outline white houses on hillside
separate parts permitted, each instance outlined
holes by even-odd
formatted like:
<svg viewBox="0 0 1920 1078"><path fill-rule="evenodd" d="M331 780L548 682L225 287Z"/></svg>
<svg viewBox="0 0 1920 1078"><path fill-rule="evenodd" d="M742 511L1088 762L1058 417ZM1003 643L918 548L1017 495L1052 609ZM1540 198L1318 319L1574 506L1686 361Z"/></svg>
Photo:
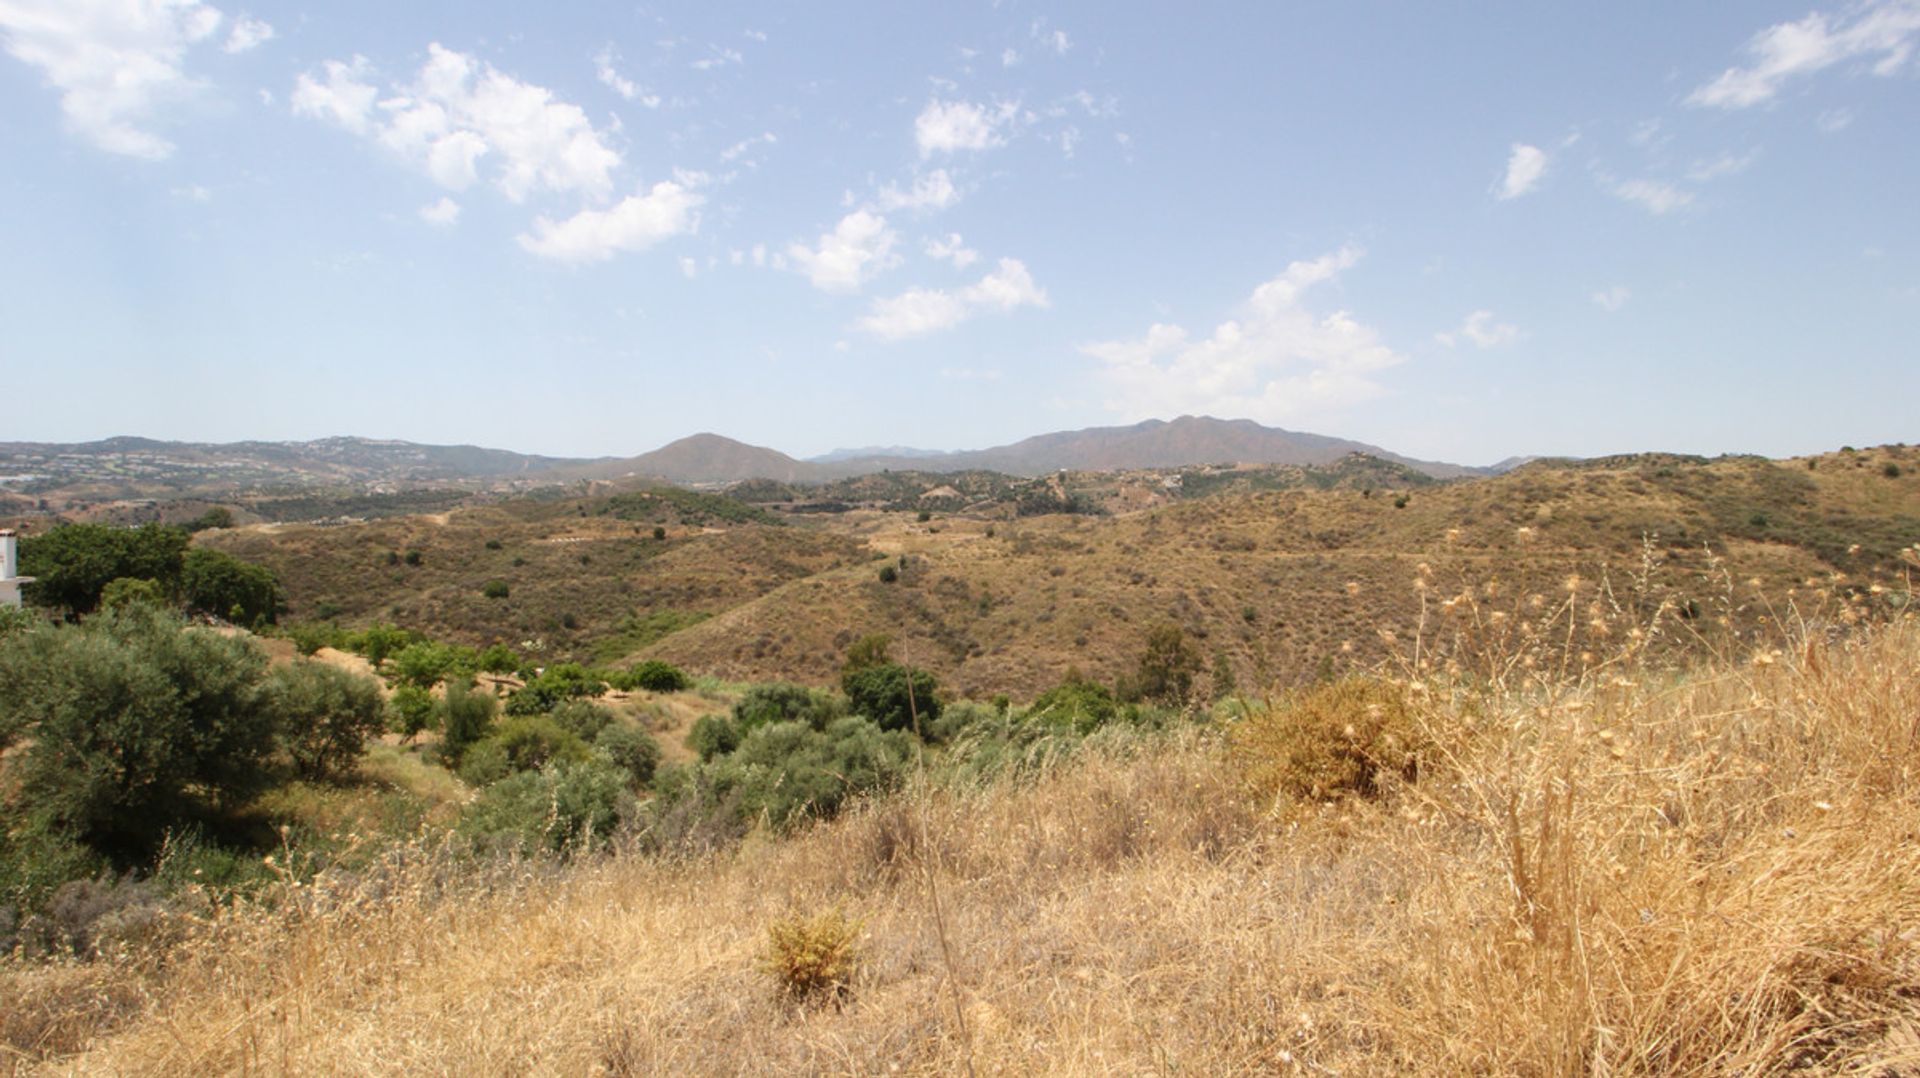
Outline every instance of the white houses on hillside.
<svg viewBox="0 0 1920 1078"><path fill-rule="evenodd" d="M0 528L0 606L11 606L18 607L22 605L20 586L34 579L17 576L17 538L14 531Z"/></svg>

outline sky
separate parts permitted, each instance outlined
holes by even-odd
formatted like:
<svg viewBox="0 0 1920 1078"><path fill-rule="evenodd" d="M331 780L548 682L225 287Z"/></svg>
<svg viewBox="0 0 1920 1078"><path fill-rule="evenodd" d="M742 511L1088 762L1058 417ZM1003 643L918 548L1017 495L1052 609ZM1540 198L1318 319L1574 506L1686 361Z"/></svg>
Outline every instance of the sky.
<svg viewBox="0 0 1920 1078"><path fill-rule="evenodd" d="M1484 465L1510 456L1641 451L1798 453L1914 439L1920 369L1920 2L1343 3L560 4L225 0L0 0L0 440L77 441L122 434L200 441L363 435L574 456L633 455L703 430L806 456L850 446L986 447L1049 431L1205 414L1358 439L1421 458Z"/></svg>

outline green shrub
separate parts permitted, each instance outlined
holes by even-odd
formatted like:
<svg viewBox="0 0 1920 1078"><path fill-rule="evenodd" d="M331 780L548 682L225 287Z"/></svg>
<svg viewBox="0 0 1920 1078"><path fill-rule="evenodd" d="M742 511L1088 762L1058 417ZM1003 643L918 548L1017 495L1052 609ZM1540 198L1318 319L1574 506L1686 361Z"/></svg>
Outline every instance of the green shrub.
<svg viewBox="0 0 1920 1078"><path fill-rule="evenodd" d="M1891 478L1897 478L1903 473L1898 463L1888 462L1883 467L1882 471L1884 476Z"/></svg>
<svg viewBox="0 0 1920 1078"><path fill-rule="evenodd" d="M524 853L561 852L603 845L623 820L632 817L635 807L627 772L607 761L591 759L581 762L560 761L542 769L510 775L492 784L461 814L457 831L480 845Z"/></svg>
<svg viewBox="0 0 1920 1078"><path fill-rule="evenodd" d="M317 779L330 777L348 770L363 752L366 740L382 729L384 705L378 685L373 679L313 660L303 659L272 669L267 680L268 697L275 713L283 745L302 778Z"/></svg>
<svg viewBox="0 0 1920 1078"><path fill-rule="evenodd" d="M560 702L550 713L550 717L557 725L585 742L592 742L614 719L613 711L584 699L570 699Z"/></svg>
<svg viewBox="0 0 1920 1078"><path fill-rule="evenodd" d="M885 730L914 730L917 719L922 730L930 728L939 717L941 705L937 697L937 682L929 672L893 663L883 663L843 674L842 687L853 713L870 719Z"/></svg>
<svg viewBox="0 0 1920 1078"><path fill-rule="evenodd" d="M488 736L471 744L461 756L459 772L462 779L475 786L486 786L511 774L538 770L555 761L581 762L590 755L586 742L547 716L509 718Z"/></svg>
<svg viewBox="0 0 1920 1078"><path fill-rule="evenodd" d="M430 641L421 641L407 645L392 655L386 675L394 682L429 689L442 680L455 668L458 655L455 649L448 645Z"/></svg>
<svg viewBox="0 0 1920 1078"><path fill-rule="evenodd" d="M153 580L122 577L109 582L102 591L99 606L109 609L116 609L135 603L141 603L151 606L164 606L166 601L165 594L159 583Z"/></svg>
<svg viewBox="0 0 1920 1078"><path fill-rule="evenodd" d="M171 824L209 801L228 806L256 792L268 779L267 760L275 745L275 717L263 698L266 657L246 639L183 626L177 619L150 607L137 605L96 615L82 624L18 633L0 639L0 748L19 738L27 745L7 763L18 805L27 817L51 833L67 833L103 849L145 849Z"/></svg>
<svg viewBox="0 0 1920 1078"><path fill-rule="evenodd" d="M1076 669L1070 669L1060 683L1036 699L1028 714L1033 719L1067 727L1084 734L1115 719L1119 712L1119 705L1110 688L1085 677Z"/></svg>
<svg viewBox="0 0 1920 1078"><path fill-rule="evenodd" d="M181 589L188 607L246 626L270 624L275 620L279 601L278 583L272 571L210 548L198 547L186 552L180 571Z"/></svg>
<svg viewBox="0 0 1920 1078"><path fill-rule="evenodd" d="M695 721L686 738L687 744L704 762L733 752L739 745L741 738L741 730L735 721L727 715L703 715Z"/></svg>
<svg viewBox="0 0 1920 1078"><path fill-rule="evenodd" d="M1232 754L1256 795L1268 798L1279 796L1313 800L1336 800L1350 796L1369 798L1379 795L1382 780L1391 773L1413 778L1425 743L1402 687L1374 677L1354 677L1313 688L1277 705L1253 711L1232 729Z"/></svg>
<svg viewBox="0 0 1920 1078"><path fill-rule="evenodd" d="M1170 624L1162 624L1149 631L1144 652L1138 661L1135 675L1121 686L1120 697L1130 700L1142 700L1171 707L1183 706L1189 699L1195 677L1204 665L1199 651L1188 639L1183 629Z"/></svg>
<svg viewBox="0 0 1920 1078"><path fill-rule="evenodd" d="M344 641L343 634L331 622L318 621L300 623L287 627L287 634L294 644L296 651L303 656L311 656L324 647L336 646Z"/></svg>
<svg viewBox="0 0 1920 1078"><path fill-rule="evenodd" d="M487 736L493 728L496 711L495 700L491 694L473 691L466 683L457 680L447 684L440 706L441 757L450 766L457 765L469 745Z"/></svg>
<svg viewBox="0 0 1920 1078"><path fill-rule="evenodd" d="M434 699L428 690L412 685L402 685L394 689L387 703L387 723L389 731L411 740L417 737L419 733L433 726L436 709Z"/></svg>
<svg viewBox="0 0 1920 1078"><path fill-rule="evenodd" d="M824 729L829 722L845 713L840 703L828 694L793 683L767 683L752 685L735 704L732 710L733 720L743 734L759 726L774 722L789 721L802 721L816 729Z"/></svg>
<svg viewBox="0 0 1920 1078"><path fill-rule="evenodd" d="M647 733L630 725L616 723L607 726L600 731L594 742L596 750L630 774L635 785L644 787L653 781L662 757L662 751L657 741Z"/></svg>
<svg viewBox="0 0 1920 1078"><path fill-rule="evenodd" d="M508 697L506 710L509 715L527 715L548 713L564 699L582 697L597 697L607 692L608 684L582 666L572 663L561 663L543 670Z"/></svg>
<svg viewBox="0 0 1920 1078"><path fill-rule="evenodd" d="M632 691L638 689L659 693L666 693L683 691L691 686L692 680L686 673L676 666L663 660L651 659L639 663L610 677L609 682L613 687L622 691Z"/></svg>
<svg viewBox="0 0 1920 1078"><path fill-rule="evenodd" d="M878 573L878 579L883 583L894 583L898 578L898 571L894 565L890 564L881 567Z"/></svg>
<svg viewBox="0 0 1920 1078"><path fill-rule="evenodd" d="M912 757L912 738L902 731L887 732L862 717L848 717L835 722L822 732L799 722L781 722L759 727L744 736L736 750L706 766L707 794L743 825L762 820L779 829L804 817L831 817L851 796L891 788L901 780Z"/></svg>
<svg viewBox="0 0 1920 1078"><path fill-rule="evenodd" d="M511 673L521 665L521 657L506 645L497 642L482 650L476 657L476 666L479 671L497 674Z"/></svg>
<svg viewBox="0 0 1920 1078"><path fill-rule="evenodd" d="M483 596L490 599L504 599L510 596L510 588L508 582L503 579L495 578L488 581L483 585L482 592Z"/></svg>

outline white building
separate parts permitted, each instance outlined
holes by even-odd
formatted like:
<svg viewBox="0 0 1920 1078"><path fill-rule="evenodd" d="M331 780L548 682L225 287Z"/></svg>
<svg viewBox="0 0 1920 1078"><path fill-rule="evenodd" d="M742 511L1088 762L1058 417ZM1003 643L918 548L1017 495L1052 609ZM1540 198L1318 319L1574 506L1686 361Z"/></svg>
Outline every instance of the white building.
<svg viewBox="0 0 1920 1078"><path fill-rule="evenodd" d="M33 578L17 576L17 538L14 531L0 528L0 606L22 606L22 601L20 589L23 584L31 582Z"/></svg>

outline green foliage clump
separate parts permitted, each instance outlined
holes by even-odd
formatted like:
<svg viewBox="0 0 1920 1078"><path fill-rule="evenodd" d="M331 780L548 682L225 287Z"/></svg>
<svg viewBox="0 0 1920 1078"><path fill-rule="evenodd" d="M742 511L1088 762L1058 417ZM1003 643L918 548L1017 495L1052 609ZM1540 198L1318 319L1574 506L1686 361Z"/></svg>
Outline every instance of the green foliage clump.
<svg viewBox="0 0 1920 1078"><path fill-rule="evenodd" d="M479 652L475 660L477 670L488 673L505 674L515 671L522 663L521 657L505 644L496 642Z"/></svg>
<svg viewBox="0 0 1920 1078"><path fill-rule="evenodd" d="M1372 677L1354 677L1317 686L1276 706L1255 710L1234 726L1231 749L1247 781L1259 796L1320 800L1378 796L1383 779L1394 773L1412 779L1426 743L1402 686Z"/></svg>
<svg viewBox="0 0 1920 1078"><path fill-rule="evenodd" d="M797 721L760 726L744 736L736 750L704 767L709 792L739 826L762 820L776 828L785 828L802 818L831 817L853 796L894 788L904 777L913 754L913 738L903 731L885 731L864 718L854 716L837 720L822 732Z"/></svg>
<svg viewBox="0 0 1920 1078"><path fill-rule="evenodd" d="M272 571L263 566L249 563L220 551L199 547L186 552L180 571L181 591L189 608L208 613L240 625L254 626L274 623L279 603L279 585Z"/></svg>
<svg viewBox="0 0 1920 1078"><path fill-rule="evenodd" d="M645 786L653 782L662 757L661 746L651 735L633 726L621 723L613 723L602 729L594 740L594 749L616 765L628 772L636 786Z"/></svg>
<svg viewBox="0 0 1920 1078"><path fill-rule="evenodd" d="M483 596L490 599L504 599L510 596L510 587L506 579L494 578L486 582L482 588Z"/></svg>
<svg viewBox="0 0 1920 1078"><path fill-rule="evenodd" d="M884 730L914 730L917 723L921 730L928 729L939 717L941 704L937 696L938 684L930 672L889 662L850 671L843 675L842 687L853 713L870 719Z"/></svg>
<svg viewBox="0 0 1920 1078"><path fill-rule="evenodd" d="M153 581L169 592L178 586L189 539L185 530L154 524L128 529L98 524L59 525L43 535L23 537L19 545L20 575L36 578L23 593L30 601L83 615L95 610L107 585L120 577Z"/></svg>
<svg viewBox="0 0 1920 1078"><path fill-rule="evenodd" d="M760 726L775 722L799 721L821 731L833 720L845 714L844 706L827 693L790 683L766 683L751 686L733 706L732 719L742 734Z"/></svg>
<svg viewBox="0 0 1920 1078"><path fill-rule="evenodd" d="M1170 707L1183 706L1191 696L1194 679L1203 669L1203 660L1199 650L1178 626L1163 623L1149 631L1145 647L1133 676L1123 681L1119 695L1125 699L1138 700Z"/></svg>
<svg viewBox="0 0 1920 1078"><path fill-rule="evenodd" d="M1032 719L1070 728L1082 734L1115 720L1121 706L1109 688L1084 676L1076 669L1070 669L1060 683L1037 698L1028 713Z"/></svg>
<svg viewBox="0 0 1920 1078"><path fill-rule="evenodd" d="M524 853L561 853L603 845L623 821L633 817L636 805L627 771L603 759L559 761L541 769L510 775L488 786L460 817L456 830L481 846Z"/></svg>
<svg viewBox="0 0 1920 1078"><path fill-rule="evenodd" d="M601 731L614 721L613 711L587 700L575 698L563 701L554 707L549 716L559 726L587 743L595 740Z"/></svg>
<svg viewBox="0 0 1920 1078"><path fill-rule="evenodd" d="M642 690L658 693L667 693L684 691L692 685L692 679L680 668L663 660L651 659L636 664L624 671L618 672L608 680L614 688L624 691Z"/></svg>
<svg viewBox="0 0 1920 1078"><path fill-rule="evenodd" d="M512 693L507 699L506 710L509 715L531 715L548 713L563 700L580 697L597 697L607 692L608 684L595 674L578 664L562 663L546 668Z"/></svg>
<svg viewBox="0 0 1920 1078"><path fill-rule="evenodd" d="M442 737L440 749L443 762L456 767L469 746L485 737L492 731L496 714L495 700L491 694L475 691L466 683L456 680L446 685L439 712L439 725Z"/></svg>
<svg viewBox="0 0 1920 1078"><path fill-rule="evenodd" d="M643 614L636 612L626 616L615 633L596 642L592 652L598 661L609 662L615 661L665 637L706 620L712 615L707 612L664 608L647 611Z"/></svg>
<svg viewBox="0 0 1920 1078"><path fill-rule="evenodd" d="M346 635L331 622L318 621L297 623L286 627L286 634L293 642L297 652L304 656L312 656L324 647L338 647L346 642Z"/></svg>
<svg viewBox="0 0 1920 1078"><path fill-rule="evenodd" d="M157 581L152 580L123 577L109 582L101 592L100 607L111 610L122 608L135 602L157 607L166 605L165 592Z"/></svg>
<svg viewBox="0 0 1920 1078"><path fill-rule="evenodd" d="M313 660L300 660L272 669L267 680L267 693L280 730L282 742L302 778L317 779L332 777L347 771L363 752L366 740L382 728L385 708L377 683L373 679Z"/></svg>
<svg viewBox="0 0 1920 1078"><path fill-rule="evenodd" d="M731 753L739 746L742 734L738 725L730 716L709 714L698 718L693 724L686 738L687 744L704 762Z"/></svg>
<svg viewBox="0 0 1920 1078"><path fill-rule="evenodd" d="M881 567L878 574L878 578L880 582L889 584L897 582L899 575L898 569L892 564L888 564Z"/></svg>
<svg viewBox="0 0 1920 1078"><path fill-rule="evenodd" d="M387 675L396 684L405 684L427 689L451 676L470 677L478 666L477 657L469 648L424 640L407 645L392 655Z"/></svg>
<svg viewBox="0 0 1920 1078"><path fill-rule="evenodd" d="M461 756L459 772L462 779L475 786L485 786L519 772L536 771L555 761L579 762L587 759L590 753L586 742L548 716L510 717L490 735L471 744Z"/></svg>
<svg viewBox="0 0 1920 1078"><path fill-rule="evenodd" d="M65 835L100 849L122 851L148 849L168 825L211 803L230 804L256 792L265 783L276 732L273 712L262 699L266 657L247 640L187 627L162 611L136 605L96 615L82 624L13 634L0 640L0 751L18 739L26 746L6 763L13 801L8 809L49 835Z"/></svg>
<svg viewBox="0 0 1920 1078"><path fill-rule="evenodd" d="M387 728L394 733L411 740L424 730L432 728L436 712L436 705L429 691L414 685L403 684L394 689L387 703Z"/></svg>
<svg viewBox="0 0 1920 1078"><path fill-rule="evenodd" d="M366 629L350 634L342 641L347 649L363 655L377 670L387 657L413 644L425 641L426 637L416 631L398 628L392 624L377 622Z"/></svg>

